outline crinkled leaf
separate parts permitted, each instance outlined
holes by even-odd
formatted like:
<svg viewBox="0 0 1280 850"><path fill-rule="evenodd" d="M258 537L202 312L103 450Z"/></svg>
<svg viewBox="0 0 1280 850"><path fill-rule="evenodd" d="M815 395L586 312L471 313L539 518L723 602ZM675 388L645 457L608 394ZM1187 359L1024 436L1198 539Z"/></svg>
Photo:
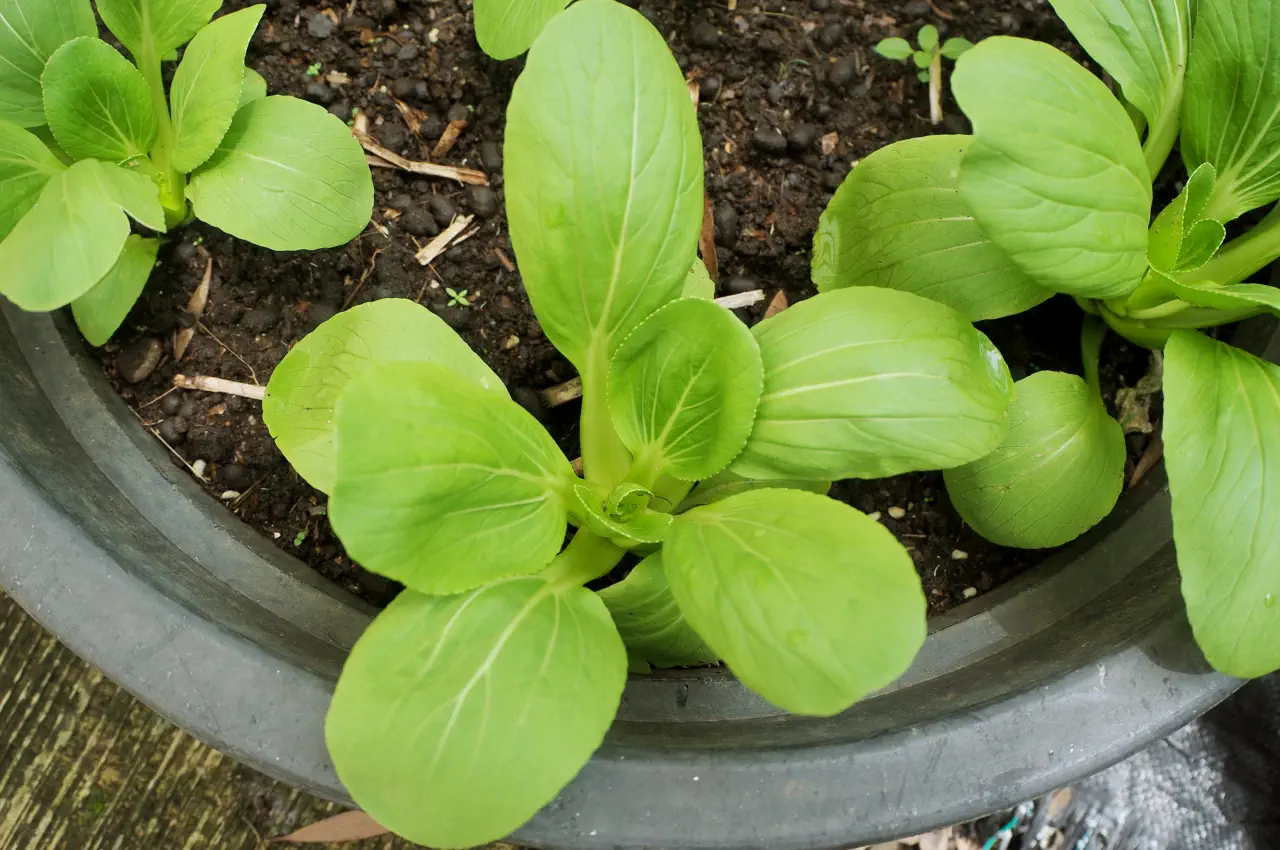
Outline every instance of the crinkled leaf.
<svg viewBox="0 0 1280 850"><path fill-rule="evenodd" d="M636 566L624 580L597 592L608 609L630 655L641 659L654 667L663 668L712 664L719 660L715 652L710 649L684 618L671 592L659 552L647 557Z"/></svg>
<svg viewBox="0 0 1280 850"><path fill-rule="evenodd" d="M162 58L189 40L209 21L222 4L222 0L96 0L98 12L110 30L136 59L146 55Z"/></svg>
<svg viewBox="0 0 1280 850"><path fill-rule="evenodd" d="M1229 311L1252 307L1260 308L1280 316L1280 288L1268 285L1248 283L1219 286L1209 283L1193 286L1183 284L1174 279L1165 277L1164 281L1178 299L1198 307Z"/></svg>
<svg viewBox="0 0 1280 850"><path fill-rule="evenodd" d="M658 307L680 295L692 264L703 215L702 148L694 112L683 77L664 39L638 12L610 0L580 0L549 24L531 51L513 92L507 116L505 174L510 231L527 291L549 340L584 373L584 380L603 380L604 365L625 336Z"/></svg>
<svg viewBox="0 0 1280 850"><path fill-rule="evenodd" d="M505 399L507 393L500 379L444 321L423 306L405 299L383 299L354 307L327 320L291 349L271 375L263 408L263 419L280 449L296 471L314 487L326 493L332 490L336 473L335 406L351 380L378 364L407 361L434 363L450 368L464 379Z"/></svg>
<svg viewBox="0 0 1280 850"><path fill-rule="evenodd" d="M97 25L89 0L8 0L0 5L0 114L4 120L22 127L34 127L45 123L41 75L50 56L65 43L77 37L97 35Z"/></svg>
<svg viewBox="0 0 1280 850"><path fill-rule="evenodd" d="M599 746L614 717L626 678L627 654L603 602L581 587L557 588L539 577L501 581L463 595L435 598L405 591L376 619L348 656L326 719L326 744L340 778L357 803L375 820L416 843L439 848L470 847L503 838L528 820L575 776Z"/></svg>
<svg viewBox="0 0 1280 850"><path fill-rule="evenodd" d="M672 519L670 514L643 509L625 517L608 510L608 506L591 487L585 484L575 484L573 488L575 500L571 507L572 514L580 520L582 526L598 536L608 539L622 548L629 549L644 547L650 548L664 539L670 527Z"/></svg>
<svg viewBox="0 0 1280 850"><path fill-rule="evenodd" d="M704 299L680 299L659 309L627 337L614 356L609 375L609 408L618 435L639 461L678 478L691 481L706 478L724 469L740 452L751 430L762 383L762 367L758 348L749 329L729 311Z"/></svg>
<svg viewBox="0 0 1280 850"><path fill-rule="evenodd" d="M267 83L260 73L249 67L245 67L239 106L243 106L254 101L264 99L267 95Z"/></svg>
<svg viewBox="0 0 1280 850"><path fill-rule="evenodd" d="M908 41L899 37L890 37L880 41L873 48L876 53L886 58L894 60L901 60L909 58L915 52Z"/></svg>
<svg viewBox="0 0 1280 850"><path fill-rule="evenodd" d="M484 52L496 59L504 60L513 58L528 50L548 22L562 11L567 6L567 0L478 0L474 4L475 27L477 40Z"/></svg>
<svg viewBox="0 0 1280 850"><path fill-rule="evenodd" d="M51 56L42 76L46 117L53 134L64 151L75 159L96 158L116 163L147 154L157 134L158 122L151 94L141 73L115 49L95 37L81 37L66 43Z"/></svg>
<svg viewBox="0 0 1280 850"><path fill-rule="evenodd" d="M796 490L764 489L741 494L678 516L661 552L671 591L687 621L745 684L776 705L795 714L832 715L900 676L909 666L925 637L925 599L910 556L885 527L849 506L821 496Z"/></svg>
<svg viewBox="0 0 1280 850"><path fill-rule="evenodd" d="M266 6L260 4L220 17L197 33L185 50L182 60L174 74L169 93L174 134L172 165L181 173L191 172L210 157L229 128L243 97L246 74L244 64L245 52Z"/></svg>
<svg viewBox="0 0 1280 850"><path fill-rule="evenodd" d="M31 208L52 176L66 168L36 135L11 123L0 121L0 239L4 238Z"/></svg>
<svg viewBox="0 0 1280 850"><path fill-rule="evenodd" d="M751 437L730 470L750 478L805 478L819 480L886 477L909 471L940 469L963 464L988 454L1001 442L1008 428L1007 409L1014 392L1006 364L991 343L955 310L913 294L874 287L858 287L819 294L755 326L754 332L765 364L764 387Z"/></svg>
<svg viewBox="0 0 1280 850"><path fill-rule="evenodd" d="M996 451L972 463L943 472L948 494L961 517L985 538L1000 545L1024 548L1046 548L1061 545L1082 534L1111 512L1122 489L1126 450L1122 428L1106 411L1098 394L1077 376L1058 372L1038 372L1016 383L1016 396L1010 408L1010 431Z"/></svg>
<svg viewBox="0 0 1280 850"><path fill-rule="evenodd" d="M1049 45L1017 38L993 37L982 42L958 61L951 83L956 99L973 124L975 139L961 161L959 184L962 196L985 233L1038 284L1057 291L1092 299L1123 296L1136 287L1146 268L1146 247L1152 195L1150 179L1142 150L1127 113L1102 82L1064 54Z"/></svg>
<svg viewBox="0 0 1280 850"><path fill-rule="evenodd" d="M1280 14L1270 0L1233 0L1229 2L1199 3L1187 75L1180 146L1188 171L1206 161L1216 167L1218 180L1206 216L1225 223L1252 209L1280 198L1280 111L1274 107L1280 100L1280 52L1274 48L1280 41Z"/></svg>
<svg viewBox="0 0 1280 850"><path fill-rule="evenodd" d="M561 548L567 527L567 507L576 478L566 458L540 424L520 406L444 365L418 361L375 364L351 380L336 407L337 473L329 505L329 518L352 558L365 567L425 594L459 593L503 577L536 572L546 566Z"/></svg>
<svg viewBox="0 0 1280 850"><path fill-rule="evenodd" d="M52 175L33 207L0 245L0 267L6 271L0 282L0 293L25 310L46 311L65 306L86 293L112 269L130 232L125 204L137 211L134 216L152 220L159 207L157 187L143 176L91 158ZM152 197L145 197L149 185Z"/></svg>
<svg viewBox="0 0 1280 850"><path fill-rule="evenodd" d="M715 283L711 278L705 265L701 260L696 260L686 277L681 297L690 297L708 299L713 299L715 295Z"/></svg>
<svg viewBox="0 0 1280 850"><path fill-rule="evenodd" d="M188 193L197 217L234 236L274 250L311 250L343 244L361 233L370 220L373 200L372 178L362 149L343 122L319 106L291 97L273 96L252 102L237 111L231 125L212 156L193 173Z"/></svg>
<svg viewBox="0 0 1280 850"><path fill-rule="evenodd" d="M1175 547L1188 614L1198 645L1217 670L1238 677L1260 676L1280 668L1280 542L1280 465L1280 367L1194 332L1181 330L1171 336L1165 348L1164 415L1165 460L1172 503ZM1202 4L1201 16L1209 15L1208 4Z"/></svg>
<svg viewBox="0 0 1280 850"><path fill-rule="evenodd" d="M1176 120L1181 106L1183 79L1187 64L1190 23L1188 0L1050 0L1054 9L1081 45L1121 86L1127 99L1139 109L1150 126L1156 126Z"/></svg>
<svg viewBox="0 0 1280 850"><path fill-rule="evenodd" d="M130 234L113 268L91 289L71 303L71 307L76 324L87 341L94 346L104 345L122 324L143 290L154 266L160 241Z"/></svg>
<svg viewBox="0 0 1280 850"><path fill-rule="evenodd" d="M832 481L795 479L773 479L761 480L745 478L728 469L716 475L698 483L689 494L677 507L673 513L682 513L695 507L712 503L740 493L763 488L773 488L796 489L826 495L831 487Z"/></svg>
<svg viewBox="0 0 1280 850"><path fill-rule="evenodd" d="M854 167L822 214L815 238L811 272L820 292L851 286L876 286L913 292L951 306L972 321L1002 317L1025 311L1051 297L1053 292L1036 284L983 233L959 194L958 167L971 137L945 135L903 140L876 151Z"/></svg>

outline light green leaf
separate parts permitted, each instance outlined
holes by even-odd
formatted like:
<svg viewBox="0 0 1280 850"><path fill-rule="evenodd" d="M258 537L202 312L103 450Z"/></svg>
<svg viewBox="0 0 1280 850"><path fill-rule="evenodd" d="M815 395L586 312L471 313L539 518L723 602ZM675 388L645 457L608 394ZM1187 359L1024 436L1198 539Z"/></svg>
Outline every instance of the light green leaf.
<svg viewBox="0 0 1280 850"><path fill-rule="evenodd" d="M32 207L50 178L66 168L35 134L6 121L0 121L0 239L4 238Z"/></svg>
<svg viewBox="0 0 1280 850"><path fill-rule="evenodd" d="M845 504L798 490L764 489L740 494L677 517L663 548L663 562L672 593L687 621L743 682L772 703L792 713L829 716L898 678L909 666L925 637L925 599L910 556L885 527Z"/></svg>
<svg viewBox="0 0 1280 850"><path fill-rule="evenodd" d="M953 307L971 321L1002 317L1022 312L1050 298L1054 292L1037 285L983 233L962 199L958 187L958 168L971 137L943 135L904 140L881 148L858 164L844 181L822 215L814 241L812 277L820 292L852 286L876 286L912 292Z"/></svg>
<svg viewBox="0 0 1280 850"><path fill-rule="evenodd" d="M650 510L646 508L627 512L611 511L608 504L587 484L575 484L573 488L575 501L571 506L571 513L580 520L583 527L625 549L650 548L664 539L672 522L671 515Z"/></svg>
<svg viewBox="0 0 1280 850"><path fill-rule="evenodd" d="M1128 101L1137 106L1150 127L1176 126L1181 105L1190 31L1188 0L1050 0L1055 10L1084 49L1120 84ZM1170 145L1177 136L1169 135Z"/></svg>
<svg viewBox="0 0 1280 850"><path fill-rule="evenodd" d="M954 61L974 46L972 42L962 37L954 37L946 40L942 45L941 52L943 56Z"/></svg>
<svg viewBox="0 0 1280 850"><path fill-rule="evenodd" d="M1218 222L1200 217L1212 193L1216 178L1215 169L1208 163L1202 163L1191 175L1182 192L1162 210L1150 227L1148 239L1147 257L1151 267L1163 272L1192 270L1206 263L1222 244L1226 229Z"/></svg>
<svg viewBox="0 0 1280 850"><path fill-rule="evenodd" d="M482 50L493 58L501 60L514 58L528 50L548 22L566 8L568 0L478 0L474 4L474 12L476 36Z"/></svg>
<svg viewBox="0 0 1280 850"><path fill-rule="evenodd" d="M182 173L191 172L210 157L229 128L243 97L246 75L244 64L246 50L265 8L260 4L221 17L205 27L191 40L173 77L169 94L175 139L172 154L172 166Z"/></svg>
<svg viewBox="0 0 1280 850"><path fill-rule="evenodd" d="M939 33L937 27L931 24L926 24L920 28L917 34L917 43L920 48L925 51L931 51L938 45L939 39Z"/></svg>
<svg viewBox="0 0 1280 850"><path fill-rule="evenodd" d="M112 166L104 163L98 171L105 194L141 224L157 232L165 232L166 226L163 207L160 203L158 186L148 176L133 168Z"/></svg>
<svg viewBox="0 0 1280 850"><path fill-rule="evenodd" d="M581 0L552 20L530 52L525 69L515 85L507 115L505 173L510 231L528 294L549 339L583 374L585 382L603 381L608 358L631 330L659 307L679 296L693 262L703 214L702 148L694 112L683 77L663 37L637 11L610 0Z"/></svg>
<svg viewBox="0 0 1280 850"><path fill-rule="evenodd" d="M320 106L291 97L273 96L252 102L239 110L213 156L193 173L188 191L196 217L234 236L273 250L311 250L343 244L361 233L371 218L373 199L372 181L363 151L344 123Z"/></svg>
<svg viewBox="0 0 1280 850"><path fill-rule="evenodd" d="M715 297L715 283L711 278L704 263L699 259L694 262L686 278L681 296L686 297L701 298L710 300Z"/></svg>
<svg viewBox="0 0 1280 850"><path fill-rule="evenodd" d="M154 266L160 241L130 234L113 268L91 289L71 303L73 317L82 334L91 345L100 346L105 344L122 324L143 290Z"/></svg>
<svg viewBox="0 0 1280 850"><path fill-rule="evenodd" d="M145 199L145 187L134 182L140 178L154 192L150 201L159 209L155 184L130 171L90 158L52 175L33 207L0 245L0 267L6 271L0 282L0 292L24 310L46 311L65 306L86 293L112 269L124 246L130 230L123 204L138 207ZM149 205L138 209L148 219L154 212Z"/></svg>
<svg viewBox="0 0 1280 850"><path fill-rule="evenodd" d="M919 82L924 83L928 83L930 78L930 73L926 70L922 70L917 73L917 78Z"/></svg>
<svg viewBox="0 0 1280 850"><path fill-rule="evenodd" d="M616 713L626 677L627 654L603 602L582 587L559 588L535 577L499 582L464 595L436 598L403 592L374 622L356 644L339 679L326 721L326 742L339 777L362 809L381 824L416 843L439 848L472 847L502 838L526 822L577 774L600 744Z"/></svg>
<svg viewBox="0 0 1280 850"><path fill-rule="evenodd" d="M933 58L933 53L924 51L915 51L912 56L913 61L917 68L926 69L931 65Z"/></svg>
<svg viewBox="0 0 1280 850"><path fill-rule="evenodd" d="M1274 106L1280 99L1280 52L1274 48L1280 41L1280 17L1271 0L1234 0L1234 2L1200 3L1187 73L1180 146L1188 171L1205 161L1216 167L1218 179L1206 217L1226 223L1246 212L1280 198L1280 112Z"/></svg>
<svg viewBox="0 0 1280 850"><path fill-rule="evenodd" d="M960 516L985 538L1002 546L1037 548L1057 547L1079 536L1111 512L1122 489L1126 450L1122 428L1106 411L1098 394L1078 376L1057 372L1038 372L1016 383L1017 394L1010 408L1010 431L996 451L972 463L943 472L949 496Z"/></svg>
<svg viewBox="0 0 1280 850"><path fill-rule="evenodd" d="M961 161L959 184L962 196L987 236L1039 284L1052 290L1089 298L1117 298L1135 289L1145 271L1147 235L1152 197L1150 179L1142 150L1127 113L1102 82L1058 50L1046 44L1011 37L993 37L982 42L958 60L951 83L956 99L973 124L975 140Z"/></svg>
<svg viewBox="0 0 1280 850"><path fill-rule="evenodd" d="M49 57L66 42L78 37L97 35L97 25L89 0L8 0L0 5L0 114L4 120L22 127L33 127L45 124L41 76Z"/></svg>
<svg viewBox="0 0 1280 850"><path fill-rule="evenodd" d="M759 351L750 330L731 313L711 301L689 298L675 301L658 310L627 337L613 358L609 379L609 409L619 437L644 468L690 481L708 478L726 467L739 454L750 433L762 384L762 369Z"/></svg>
<svg viewBox="0 0 1280 850"><path fill-rule="evenodd" d="M1181 330L1171 336L1165 348L1164 403L1165 460L1172 503L1175 547L1188 614L1198 645L1215 668L1232 676L1257 677L1280 668L1280 541L1280 466L1280 367L1194 332ZM1202 4L1200 17L1211 15L1210 4Z"/></svg>
<svg viewBox="0 0 1280 850"><path fill-rule="evenodd" d="M672 513L679 514L698 506L710 504L740 493L763 488L773 488L796 489L826 495L831 487L832 481L795 479L775 479L761 480L745 478L728 469L716 475L698 483Z"/></svg>
<svg viewBox="0 0 1280 850"><path fill-rule="evenodd" d="M444 321L423 306L405 299L383 299L354 307L327 320L291 349L271 375L263 408L263 419L280 449L295 470L316 489L331 493L336 475L335 406L352 379L379 364L401 362L435 363L449 368L473 384L505 398L507 393L500 379Z"/></svg>
<svg viewBox="0 0 1280 850"><path fill-rule="evenodd" d="M110 30L137 60L143 61L146 55L157 60L164 57L189 40L207 23L221 6L223 0L96 0L98 12Z"/></svg>
<svg viewBox="0 0 1280 850"><path fill-rule="evenodd" d="M417 361L376 364L351 380L336 407L337 474L330 501L329 518L351 556L364 567L426 594L459 593L502 577L536 572L546 566L561 548L567 528L567 509L576 478L566 458L543 428L516 403L480 386L447 366Z"/></svg>
<svg viewBox="0 0 1280 850"><path fill-rule="evenodd" d="M51 56L42 75L45 111L50 128L62 149L74 159L94 158L118 163L147 154L157 134L157 116L146 81L135 67L112 47L95 37L81 37L66 43Z"/></svg>
<svg viewBox="0 0 1280 850"><path fill-rule="evenodd" d="M911 57L914 51L909 42L902 38L896 37L890 37L880 41L873 48L876 53L886 58L894 60L902 60Z"/></svg>
<svg viewBox="0 0 1280 850"><path fill-rule="evenodd" d="M754 331L765 365L764 387L754 428L743 453L730 465L732 471L749 478L805 478L819 480L886 477L910 471L942 469L976 460L997 448L1008 428L1007 409L1014 392L1006 364L988 339L951 308L912 294L870 286L821 293L757 325Z"/></svg>
<svg viewBox="0 0 1280 850"><path fill-rule="evenodd" d="M267 84L265 79L260 73L249 67L245 67L239 106L243 106L254 101L264 99L267 95Z"/></svg>
<svg viewBox="0 0 1280 850"><path fill-rule="evenodd" d="M624 580L596 592L608 609L630 655L658 668L700 666L714 663L719 660L715 652L708 647L683 617L672 595L663 566L660 551L642 560Z"/></svg>
<svg viewBox="0 0 1280 850"><path fill-rule="evenodd" d="M1166 277L1163 281L1178 299L1198 307L1229 311L1252 307L1258 307L1280 316L1280 288L1262 284L1247 283L1219 286L1212 283L1205 283L1191 286Z"/></svg>

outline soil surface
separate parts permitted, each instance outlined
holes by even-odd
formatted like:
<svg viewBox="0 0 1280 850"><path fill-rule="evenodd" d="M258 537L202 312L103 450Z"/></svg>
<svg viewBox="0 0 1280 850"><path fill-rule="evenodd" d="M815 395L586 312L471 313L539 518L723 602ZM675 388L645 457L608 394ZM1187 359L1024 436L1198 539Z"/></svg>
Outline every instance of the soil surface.
<svg viewBox="0 0 1280 850"><path fill-rule="evenodd" d="M391 600L399 586L352 565L327 523L324 498L293 473L270 439L255 400L170 390L174 374L209 375L264 385L287 350L321 322L350 305L387 297L413 298L445 318L507 383L516 399L542 419L572 458L577 450L576 403L544 411L536 392L574 377L574 370L546 340L524 294L505 227L501 158L503 109L522 63L491 61L476 47L467 0L357 0L330 8L273 0L249 50L248 64L266 76L270 90L319 102L345 121L362 112L380 144L409 158L483 169L491 187L469 187L375 167L375 227L343 248L309 253L272 253L195 222L162 250L156 273L122 329L100 355L109 378L149 425L238 516L327 576L378 605ZM780 289L791 303L814 294L809 279L810 244L820 213L854 162L892 141L935 132L968 133L968 125L948 95L941 126L929 124L927 93L912 64L883 59L871 51L876 41L934 23L945 37L1011 34L1040 39L1082 56L1045 0L737 0L640 0L639 7L666 36L683 71L698 83L709 196L713 202L721 294L764 288L770 300ZM937 473L838 483L832 494L881 519L912 551L934 615L983 592L1044 557L1044 553L1002 549L980 539L951 509ZM1079 372L1079 310L1059 297L1025 316L982 325L1008 359L1015 378L1044 367ZM413 254L457 214L475 214L476 232L424 268ZM1147 357L1112 340L1104 359L1110 385L1130 385L1143 374ZM212 280L208 305L198 324L183 310L211 258ZM450 121L467 122L450 151L434 158L431 152ZM197 331L181 362L173 360L173 333L194 324ZM750 325L762 319L765 303L737 312ZM465 295L467 306L451 306L446 288ZM420 125L413 133L397 100ZM1130 445L1141 453L1145 437Z"/></svg>

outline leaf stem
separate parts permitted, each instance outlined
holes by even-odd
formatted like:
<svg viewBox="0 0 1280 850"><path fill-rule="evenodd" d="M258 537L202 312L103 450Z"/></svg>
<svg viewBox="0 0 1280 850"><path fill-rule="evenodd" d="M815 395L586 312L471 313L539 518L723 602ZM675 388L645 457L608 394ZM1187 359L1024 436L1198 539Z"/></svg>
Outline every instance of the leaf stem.
<svg viewBox="0 0 1280 850"><path fill-rule="evenodd" d="M935 48L928 72L929 78L928 85L931 123L936 126L942 122L943 116L941 102L942 70L942 57L940 49Z"/></svg>
<svg viewBox="0 0 1280 850"><path fill-rule="evenodd" d="M185 176L172 167L171 160L174 143L174 133L162 76L161 59L157 54L153 42L147 38L135 59L151 93L158 122L158 133L149 157L159 172L160 200L166 212L166 221L172 226L180 223L186 218Z"/></svg>
<svg viewBox="0 0 1280 850"><path fill-rule="evenodd" d="M1157 119L1157 123L1149 125L1147 135L1143 145L1143 151L1150 178L1153 182L1164 165L1177 139L1179 130L1180 105L1182 98L1181 85L1178 90L1172 93L1163 112Z"/></svg>
<svg viewBox="0 0 1280 850"><path fill-rule="evenodd" d="M1101 320L1094 316L1086 315L1083 322L1081 332L1081 351L1085 381L1100 399L1101 391L1099 375L1099 366L1101 347L1107 333L1107 326Z"/></svg>
<svg viewBox="0 0 1280 850"><path fill-rule="evenodd" d="M1247 233L1227 243L1210 261L1198 269L1178 276L1181 282L1191 284L1209 281L1221 285L1227 285L1241 282L1254 273L1280 258L1280 204L1278 204L1254 227Z"/></svg>
<svg viewBox="0 0 1280 850"><path fill-rule="evenodd" d="M582 371L583 402L580 423L580 438L585 478L611 490L624 480L632 465L631 455L616 433L608 407L607 390L608 360L602 349L594 345L588 356L588 368Z"/></svg>
<svg viewBox="0 0 1280 850"><path fill-rule="evenodd" d="M544 578L560 586L580 586L605 575L622 559L625 551L604 538L581 528L569 543L542 573Z"/></svg>

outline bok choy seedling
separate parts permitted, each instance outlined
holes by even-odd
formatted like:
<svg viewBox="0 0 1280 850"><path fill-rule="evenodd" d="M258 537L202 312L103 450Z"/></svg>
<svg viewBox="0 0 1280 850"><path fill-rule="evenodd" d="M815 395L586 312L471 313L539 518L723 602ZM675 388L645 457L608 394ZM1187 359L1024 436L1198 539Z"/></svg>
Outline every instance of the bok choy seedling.
<svg viewBox="0 0 1280 850"><path fill-rule="evenodd" d="M359 234L369 220L373 201L372 181L362 151L345 126L321 107L292 97L266 96L266 80L244 65L246 49L265 8L260 4L210 20L221 5L217 0L98 0L96 9L133 61L97 37L97 22L88 0L9 0L0 7L0 241L0 293L24 310L45 311L69 305L85 338L100 346L116 331L139 296L155 262L159 240L130 233L129 218L156 234L187 221L190 214L239 238L276 250L316 249L341 244ZM166 94L161 65L186 44Z"/></svg>
<svg viewBox="0 0 1280 850"><path fill-rule="evenodd" d="M1115 79L1118 94L1067 56L1049 45L1006 36L987 39L958 60L953 94L975 128L972 137L934 137L889 145L854 169L824 215L815 246L814 277L823 293L867 286L888 287L936 299L975 319L1012 315L1060 292L1072 296L1090 316L1084 336L1085 379L1058 373L1038 373L1018 382L1008 437L993 454L944 473L952 499L963 517L987 538L1005 545L1046 548L1074 538L1109 513L1120 491L1125 455L1121 431L1100 400L1096 374L1102 324L1138 344L1165 350L1163 436L1182 593L1197 641L1217 670L1251 677L1280 669L1280 368L1201 331L1259 314L1280 312L1280 289L1249 279L1280 256L1280 213L1237 219L1280 200L1280 16L1275 0L1193 4L1183 0L1051 0L1084 49ZM1186 178L1178 195L1152 218L1152 184L1177 142ZM1225 241L1228 224L1240 234Z"/></svg>
<svg viewBox="0 0 1280 850"><path fill-rule="evenodd" d="M787 712L831 716L905 671L925 637L925 600L909 554L879 522L824 495L831 480L961 465L987 455L1005 439L1012 386L1005 363L988 340L953 307L892 289L845 289L803 301L750 329L710 299L712 287L695 254L704 208L702 144L682 75L662 36L638 13L612 0L580 0L543 29L512 94L506 131L506 199L512 240L528 294L547 336L580 373L582 478L542 426L510 398L498 377L437 316L411 301L379 300L336 315L294 348L271 377L263 414L281 450L308 481L328 494L331 523L356 562L408 588L372 623L347 660L329 712L326 738L337 772L358 803L377 821L423 845L458 848L496 839L519 827L572 780L602 741L618 707L627 671L723 661L751 688ZM625 579L597 593L583 587L613 572L630 553L640 561Z"/></svg>

